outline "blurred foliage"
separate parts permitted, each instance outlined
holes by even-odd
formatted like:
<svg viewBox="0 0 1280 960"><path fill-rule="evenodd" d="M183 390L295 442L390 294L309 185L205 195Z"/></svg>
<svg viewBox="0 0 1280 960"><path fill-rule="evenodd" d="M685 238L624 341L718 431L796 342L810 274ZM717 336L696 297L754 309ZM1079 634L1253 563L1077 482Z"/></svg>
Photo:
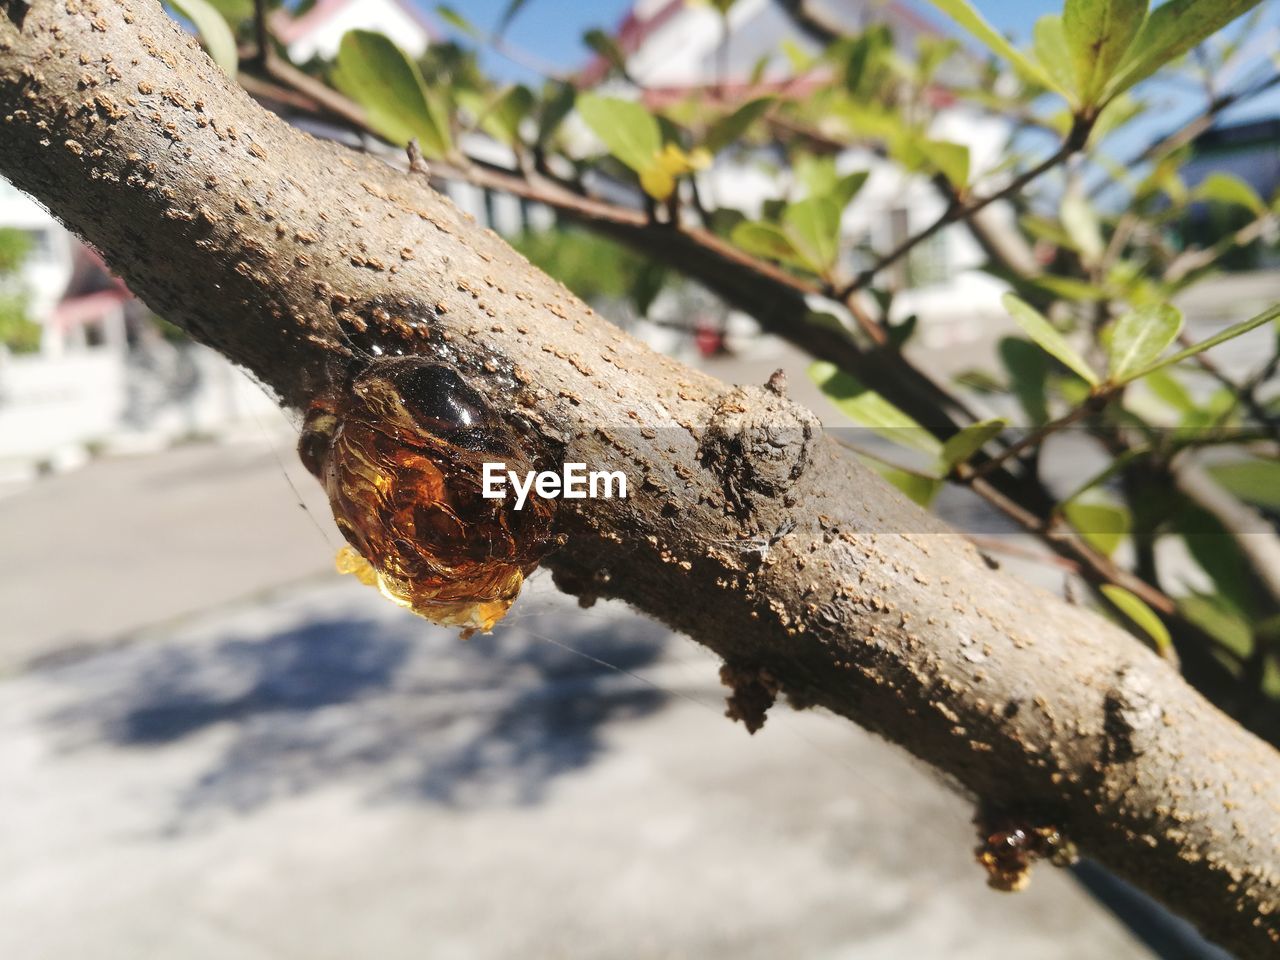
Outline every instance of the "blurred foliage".
<svg viewBox="0 0 1280 960"><path fill-rule="evenodd" d="M26 232L11 228L0 228L0 344L14 353L30 353L39 349L42 328L28 316L25 296L19 292L5 292L6 287L30 251L31 241Z"/></svg>

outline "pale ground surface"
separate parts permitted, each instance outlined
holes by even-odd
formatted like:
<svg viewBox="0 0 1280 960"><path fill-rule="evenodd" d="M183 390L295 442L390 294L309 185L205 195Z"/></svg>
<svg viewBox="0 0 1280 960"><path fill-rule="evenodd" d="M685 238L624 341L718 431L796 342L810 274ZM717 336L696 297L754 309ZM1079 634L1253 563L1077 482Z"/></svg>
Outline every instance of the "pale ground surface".
<svg viewBox="0 0 1280 960"><path fill-rule="evenodd" d="M712 656L616 605L581 611L540 581L500 633L465 643L386 604L371 591L327 573L333 546L301 509L270 450L201 446L141 459L101 462L0 501L0 864L0 958L56 960L596 957L1045 958L1150 956L1064 873L1041 868L1026 896L991 894L970 858L969 807L898 752L829 715L776 712L756 738L725 720ZM622 674L557 644L623 667ZM300 476L299 489L313 501L312 481Z"/></svg>

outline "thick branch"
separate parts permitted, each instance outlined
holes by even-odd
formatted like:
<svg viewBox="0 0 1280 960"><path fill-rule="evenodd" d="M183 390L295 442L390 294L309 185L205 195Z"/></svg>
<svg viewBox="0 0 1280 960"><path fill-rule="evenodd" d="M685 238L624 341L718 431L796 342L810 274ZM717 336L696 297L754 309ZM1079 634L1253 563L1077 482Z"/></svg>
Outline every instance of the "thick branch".
<svg viewBox="0 0 1280 960"><path fill-rule="evenodd" d="M563 501L556 521L566 544L549 562L560 584L583 596L618 595L724 655L736 677L767 671L797 704L825 706L902 744L994 807L1053 822L1107 866L1152 891L1244 957L1273 957L1280 937L1280 758L1215 709L1128 634L1099 617L989 571L970 544L900 497L823 436L812 416L767 388L731 388L655 354L617 331L412 176L297 132L252 104L150 0L36 0L22 21L0 12L0 170L92 241L151 306L247 367L296 408L321 395L342 399L353 366L352 335L449 359L532 444L561 448L565 459L626 470L633 484L630 499Z"/></svg>

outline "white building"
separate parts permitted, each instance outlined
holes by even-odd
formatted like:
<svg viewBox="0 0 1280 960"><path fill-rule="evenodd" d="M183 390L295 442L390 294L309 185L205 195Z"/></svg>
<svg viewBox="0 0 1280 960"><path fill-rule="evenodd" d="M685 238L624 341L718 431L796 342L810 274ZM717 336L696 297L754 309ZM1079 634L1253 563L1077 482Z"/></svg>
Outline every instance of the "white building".
<svg viewBox="0 0 1280 960"><path fill-rule="evenodd" d="M588 83L602 82L601 93L642 99L651 106L660 106L701 91L708 99L722 96L730 105L793 83L795 88L833 82L819 70L797 77L785 47L813 55L822 45L796 21L782 0L739 0L729 9L727 42L719 13L709 4L691 4L681 0L638 0L614 35L626 59L627 73L639 87L616 78L605 80L609 66L597 59L582 74ZM885 280L899 291L894 303L895 319L914 313L920 315L922 336L932 346L979 337L989 319L1005 317L999 298L1006 287L979 269L987 257L965 227L957 224L919 245ZM847 149L835 159L839 173L869 170L869 180L843 216L845 271L852 275L870 265L875 257L941 216L947 204L925 177L904 174L898 166L867 149ZM766 201L785 197L791 185L776 172L776 157L741 155L719 160L699 177L699 191L710 203L735 209L757 218ZM901 3L872 0L807 0L814 21L853 32L871 23L889 23L900 48L909 55L920 35L942 35L940 30ZM1004 121L957 104L943 106L929 135L968 146L973 174L978 177L1004 160L1011 130ZM1007 209L989 211L986 221L997 229L1012 229L1012 215ZM940 88L937 101L947 105L952 98ZM761 61L764 65L752 87L751 76Z"/></svg>
<svg viewBox="0 0 1280 960"><path fill-rule="evenodd" d="M409 0L317 0L314 4L300 16L295 17L283 6L273 14L270 25L274 34L285 46L290 59L295 63L302 64L314 58L328 60L336 56L343 36L350 30L361 29L380 32L393 39L410 57L417 59L424 53L435 35L434 27Z"/></svg>

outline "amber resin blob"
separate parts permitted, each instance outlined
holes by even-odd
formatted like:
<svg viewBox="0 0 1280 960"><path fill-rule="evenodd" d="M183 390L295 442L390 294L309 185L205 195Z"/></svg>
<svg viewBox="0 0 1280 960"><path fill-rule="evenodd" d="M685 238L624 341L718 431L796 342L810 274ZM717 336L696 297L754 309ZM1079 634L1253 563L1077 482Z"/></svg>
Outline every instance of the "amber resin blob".
<svg viewBox="0 0 1280 960"><path fill-rule="evenodd" d="M437 623L486 632L510 609L524 581L551 548L554 501L532 497L516 512L512 499L487 499L482 496L483 463L500 461L521 472L532 468L532 456L517 432L489 412L481 396L451 367L433 360L411 357L376 359L355 378L342 402L317 402L309 412L300 443L300 456L326 489L337 524L350 546L339 553L338 568L376 586L388 598Z"/></svg>

